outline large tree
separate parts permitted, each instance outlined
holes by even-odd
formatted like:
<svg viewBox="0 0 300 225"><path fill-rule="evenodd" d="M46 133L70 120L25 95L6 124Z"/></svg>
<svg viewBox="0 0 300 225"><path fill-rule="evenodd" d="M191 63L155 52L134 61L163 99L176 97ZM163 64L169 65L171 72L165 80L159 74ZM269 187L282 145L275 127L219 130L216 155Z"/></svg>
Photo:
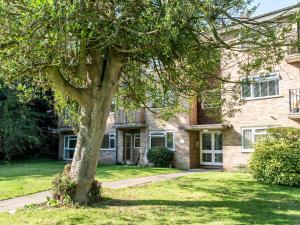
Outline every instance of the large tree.
<svg viewBox="0 0 300 225"><path fill-rule="evenodd" d="M95 172L99 156L99 151L111 105L112 99L121 85L121 93L134 102L135 106L147 104L148 100L161 96L165 97L170 95L179 97L199 94L213 85L229 81L229 76L221 77L217 74L220 69L220 53L225 49L229 57L240 51L240 44L247 44L252 48L243 48L243 54L255 56L255 60L242 61L239 68L246 73L259 67L263 67L279 60L282 55L281 47L284 43L284 29L275 29L276 23L265 22L261 23L247 18L252 12L249 8L250 0L84 0L0 0L0 74L7 80L25 78L37 85L53 88L59 95L76 101L80 108L80 113L78 139L70 173L77 186L74 201L83 203L89 201L88 194L95 176ZM277 19L282 25L282 19ZM228 33L231 38L228 42Z"/></svg>

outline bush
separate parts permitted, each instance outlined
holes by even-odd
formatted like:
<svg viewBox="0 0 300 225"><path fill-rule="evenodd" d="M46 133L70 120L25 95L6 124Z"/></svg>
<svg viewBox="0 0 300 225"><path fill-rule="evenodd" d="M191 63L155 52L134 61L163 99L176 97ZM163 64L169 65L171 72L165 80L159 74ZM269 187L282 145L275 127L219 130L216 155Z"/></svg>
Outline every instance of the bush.
<svg viewBox="0 0 300 225"><path fill-rule="evenodd" d="M168 167L171 163L173 159L174 155L174 152L164 147L155 147L150 149L149 150L147 154L147 155L149 162L154 164L154 166L159 167Z"/></svg>
<svg viewBox="0 0 300 225"><path fill-rule="evenodd" d="M70 176L71 165L67 164L65 167L63 172L56 175L53 180L52 183L52 187L53 197L52 199L48 199L48 205L50 206L54 206L64 204L69 204L73 203L73 197L75 193L77 184L73 181L72 180ZM101 196L101 185L100 181L94 180L90 191L89 194L90 202L96 202L100 200Z"/></svg>
<svg viewBox="0 0 300 225"><path fill-rule="evenodd" d="M250 171L254 177L256 179L261 182L269 184L283 185L288 186L300 186L300 129L296 128L272 128L268 130L268 135L258 143L255 147L255 151L252 155L249 165Z"/></svg>
<svg viewBox="0 0 300 225"><path fill-rule="evenodd" d="M63 172L56 175L53 180L52 182L52 186L53 198L54 199L60 202L60 204L68 204L72 202L72 198L75 192L76 188L76 182L72 181L70 175L71 164L67 164L65 167Z"/></svg>

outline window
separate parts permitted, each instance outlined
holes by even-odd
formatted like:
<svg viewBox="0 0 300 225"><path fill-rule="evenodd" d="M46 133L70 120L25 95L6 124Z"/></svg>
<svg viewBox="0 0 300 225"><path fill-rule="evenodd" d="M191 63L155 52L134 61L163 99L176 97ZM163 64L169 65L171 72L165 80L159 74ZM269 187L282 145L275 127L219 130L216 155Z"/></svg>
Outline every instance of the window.
<svg viewBox="0 0 300 225"><path fill-rule="evenodd" d="M63 159L66 160L71 160L73 157L76 145L77 138L78 137L69 135L64 137L64 154Z"/></svg>
<svg viewBox="0 0 300 225"><path fill-rule="evenodd" d="M116 146L114 145L116 145L115 134L113 133L108 133L110 134L106 134L104 135L101 147L101 150L114 150Z"/></svg>
<svg viewBox="0 0 300 225"><path fill-rule="evenodd" d="M175 140L174 134L175 133L171 131L167 131L165 132L150 132L150 148L155 147L165 147L171 150L175 150L175 143L174 138Z"/></svg>
<svg viewBox="0 0 300 225"><path fill-rule="evenodd" d="M140 134L136 133L135 135L134 133L134 148L140 148Z"/></svg>
<svg viewBox="0 0 300 225"><path fill-rule="evenodd" d="M274 73L263 76L258 76L252 77L248 79L242 79L243 83L242 84L242 94L241 94L243 99L260 98L266 97L277 96L279 95L279 78L278 74Z"/></svg>
<svg viewBox="0 0 300 225"><path fill-rule="evenodd" d="M266 133L266 128L243 128L242 131L242 150L245 151L252 151L254 147L255 143L256 143L265 136L267 132Z"/></svg>
<svg viewBox="0 0 300 225"><path fill-rule="evenodd" d="M176 104L177 98L175 94L170 91L165 92L167 93L161 94L161 93L157 96L153 96L152 104L151 107L154 108L162 108L170 106L174 106L172 105Z"/></svg>
<svg viewBox="0 0 300 225"><path fill-rule="evenodd" d="M114 98L113 97L112 101L110 113L112 114L116 112L117 109L116 104L116 99Z"/></svg>

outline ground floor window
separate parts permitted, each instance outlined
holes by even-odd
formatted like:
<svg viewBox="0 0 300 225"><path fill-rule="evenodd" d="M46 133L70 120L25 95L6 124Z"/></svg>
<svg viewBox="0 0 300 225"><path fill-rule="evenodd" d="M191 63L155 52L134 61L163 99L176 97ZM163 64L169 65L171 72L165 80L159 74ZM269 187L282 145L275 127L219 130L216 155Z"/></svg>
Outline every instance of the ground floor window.
<svg viewBox="0 0 300 225"><path fill-rule="evenodd" d="M77 137L73 135L68 135L64 137L64 160L71 160L73 157L76 145Z"/></svg>
<svg viewBox="0 0 300 225"><path fill-rule="evenodd" d="M66 160L72 160L75 150L77 140L77 136L73 135L68 135L64 136L64 154L63 159ZM101 146L101 150L115 150L116 146L116 142L115 133L109 133L104 135L103 141Z"/></svg>
<svg viewBox="0 0 300 225"><path fill-rule="evenodd" d="M134 148L140 148L140 134L139 133L135 133L134 136Z"/></svg>
<svg viewBox="0 0 300 225"><path fill-rule="evenodd" d="M171 150L175 150L175 136L173 131L156 131L154 132L150 132L150 148L155 147L165 147Z"/></svg>
<svg viewBox="0 0 300 225"><path fill-rule="evenodd" d="M116 141L115 134L113 133L109 133L104 135L101 147L101 150L115 150L116 146Z"/></svg>
<svg viewBox="0 0 300 225"><path fill-rule="evenodd" d="M265 136L267 132L266 133L267 128L259 128L255 127L257 128L243 128L242 131L242 151L253 151L254 146L259 140Z"/></svg>

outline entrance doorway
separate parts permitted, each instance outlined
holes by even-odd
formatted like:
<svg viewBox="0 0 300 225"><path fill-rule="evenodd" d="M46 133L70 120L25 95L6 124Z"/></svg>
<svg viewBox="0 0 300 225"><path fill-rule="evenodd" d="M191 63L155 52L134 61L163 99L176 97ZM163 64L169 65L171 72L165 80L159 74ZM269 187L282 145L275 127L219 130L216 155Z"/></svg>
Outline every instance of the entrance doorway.
<svg viewBox="0 0 300 225"><path fill-rule="evenodd" d="M124 155L125 161L129 161L131 160L131 156L133 147L132 134L130 133L126 133L125 136L124 145L125 149L125 153Z"/></svg>
<svg viewBox="0 0 300 225"><path fill-rule="evenodd" d="M222 133L219 131L214 131L212 132L202 132L200 137L201 141L200 150L200 161L201 165L223 166L223 152Z"/></svg>

